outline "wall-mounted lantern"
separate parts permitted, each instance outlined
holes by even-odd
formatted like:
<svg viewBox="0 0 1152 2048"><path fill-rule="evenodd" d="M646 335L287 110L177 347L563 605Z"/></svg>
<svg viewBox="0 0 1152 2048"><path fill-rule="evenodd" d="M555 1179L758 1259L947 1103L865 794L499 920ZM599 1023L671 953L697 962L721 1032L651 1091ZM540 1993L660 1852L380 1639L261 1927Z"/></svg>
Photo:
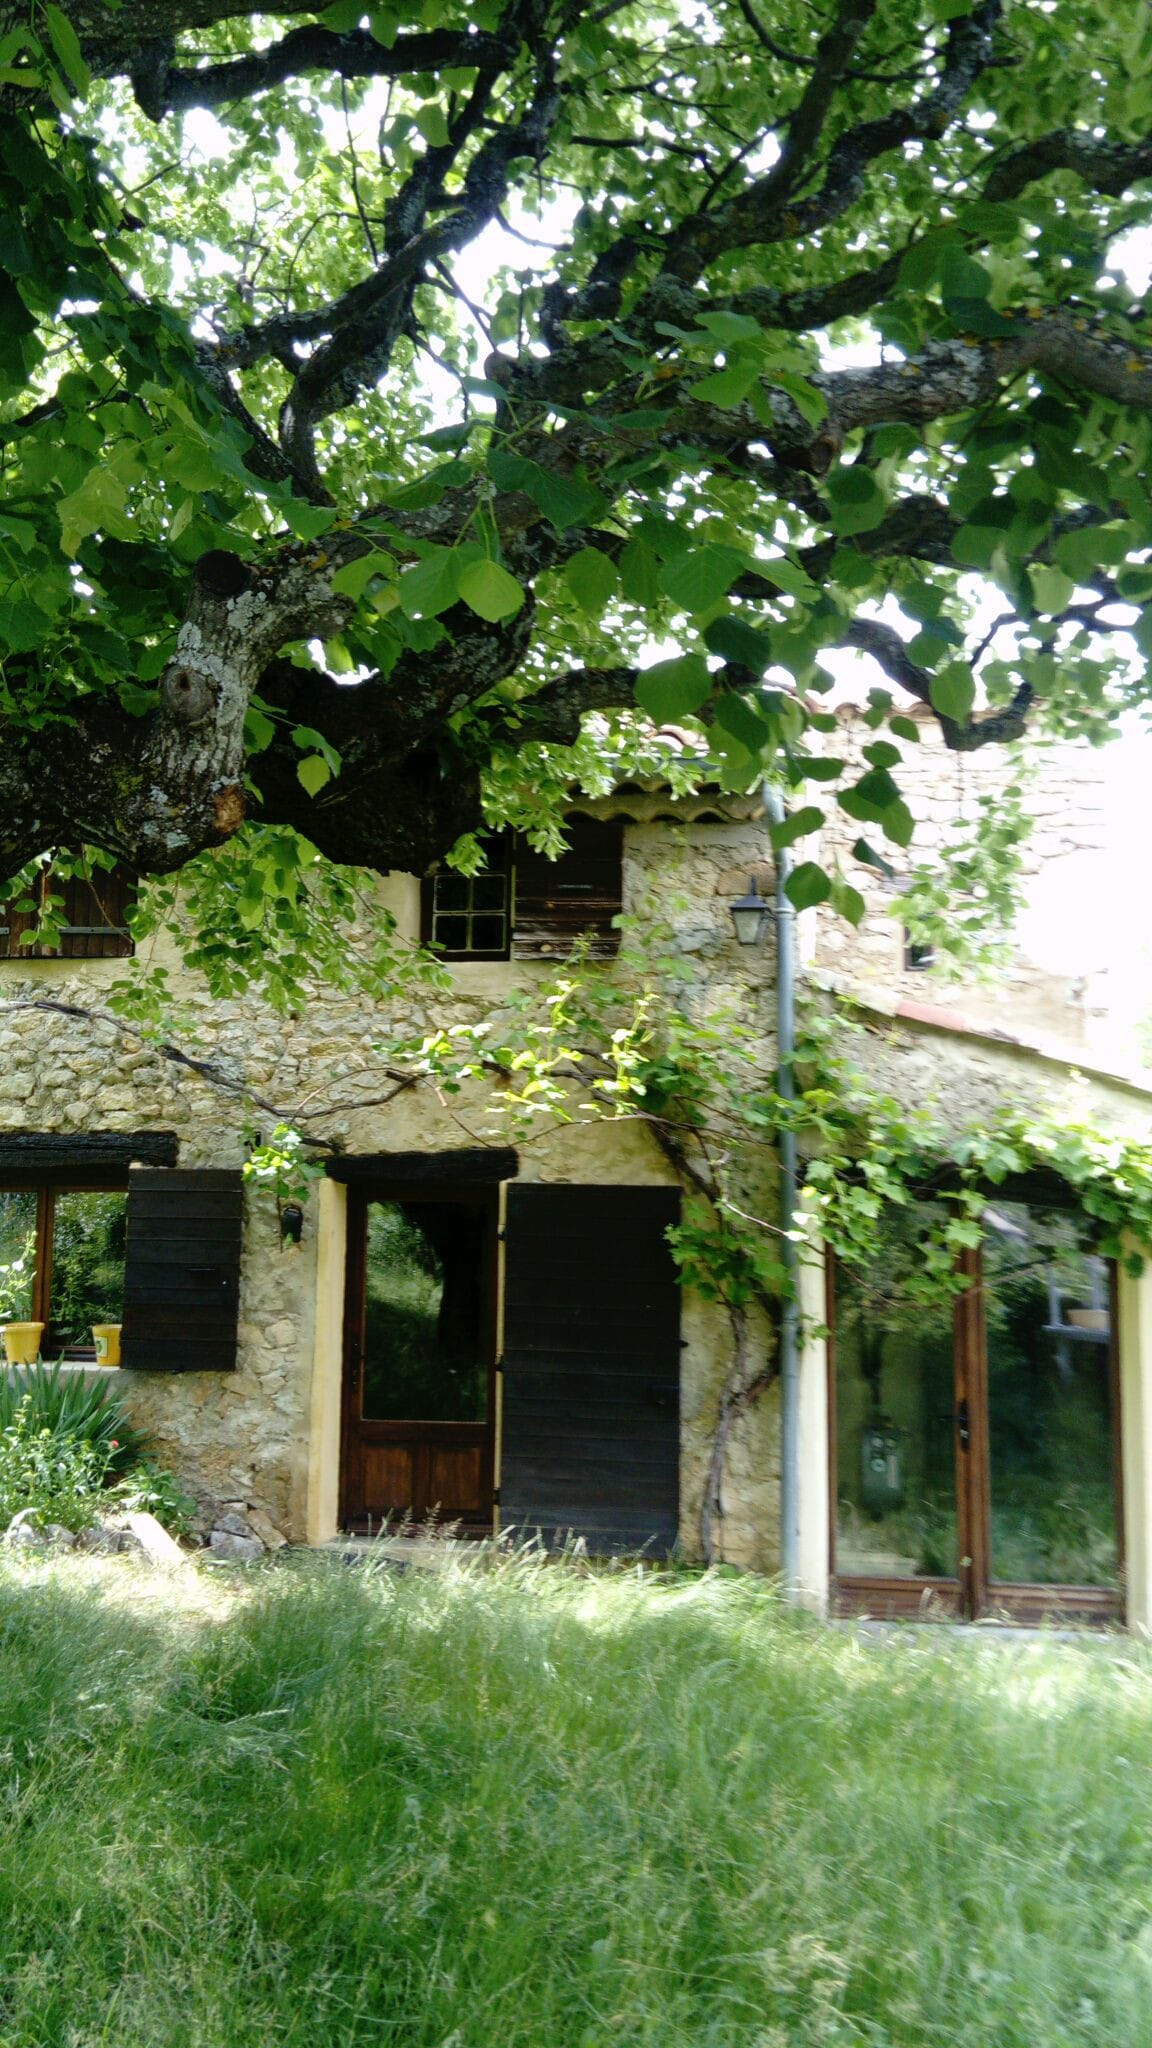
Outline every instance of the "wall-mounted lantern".
<svg viewBox="0 0 1152 2048"><path fill-rule="evenodd" d="M729 906L737 941L743 946L749 947L760 944L763 940L768 926L770 913L768 901L758 892L755 876L750 876L749 881L749 890L746 895L731 902Z"/></svg>
<svg viewBox="0 0 1152 2048"><path fill-rule="evenodd" d="M286 1203L281 1206L279 1211L280 1231L283 1245L300 1245L304 1222L304 1210L299 1203Z"/></svg>

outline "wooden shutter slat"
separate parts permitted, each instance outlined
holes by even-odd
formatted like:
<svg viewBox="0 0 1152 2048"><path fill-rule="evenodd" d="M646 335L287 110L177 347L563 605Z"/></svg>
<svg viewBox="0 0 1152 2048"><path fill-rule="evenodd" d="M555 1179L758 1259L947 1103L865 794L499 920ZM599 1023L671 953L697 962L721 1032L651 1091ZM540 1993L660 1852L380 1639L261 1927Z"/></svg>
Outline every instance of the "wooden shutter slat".
<svg viewBox="0 0 1152 2048"><path fill-rule="evenodd" d="M679 1218L679 1190L658 1187L596 1188L517 1183L507 1188L501 1476L501 1520L528 1530L541 1529L549 1541L572 1530L597 1553L643 1547L662 1555L674 1545L678 1529L680 1292L665 1232Z"/></svg>
<svg viewBox="0 0 1152 2048"><path fill-rule="evenodd" d="M124 1368L147 1371L234 1370L236 1363L244 1185L239 1170L185 1170L134 1168L129 1179L122 1357Z"/></svg>

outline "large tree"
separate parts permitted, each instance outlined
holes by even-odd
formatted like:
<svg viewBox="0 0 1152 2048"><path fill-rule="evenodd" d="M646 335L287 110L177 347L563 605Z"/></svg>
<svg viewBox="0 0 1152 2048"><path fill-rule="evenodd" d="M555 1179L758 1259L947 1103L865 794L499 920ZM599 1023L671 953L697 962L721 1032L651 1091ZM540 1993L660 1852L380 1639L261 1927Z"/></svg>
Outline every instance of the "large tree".
<svg viewBox="0 0 1152 2048"><path fill-rule="evenodd" d="M1143 309L1117 265L1117 241L1148 216L1152 148L1152 34L1141 11L1099 0L341 0L321 11L295 0L258 12L236 0L0 0L0 870L9 875L46 848L98 847L149 874L172 872L250 823L294 830L336 862L423 870L494 804L527 805L589 713L702 722L729 778L745 787L764 766L805 777L831 649L862 649L880 685L868 774L834 793L854 817L904 841L910 822L897 790L907 693L932 707L954 749L1017 737L1036 724L1094 730L1139 689L1140 602L1152 592L1147 474L1152 365Z"/></svg>

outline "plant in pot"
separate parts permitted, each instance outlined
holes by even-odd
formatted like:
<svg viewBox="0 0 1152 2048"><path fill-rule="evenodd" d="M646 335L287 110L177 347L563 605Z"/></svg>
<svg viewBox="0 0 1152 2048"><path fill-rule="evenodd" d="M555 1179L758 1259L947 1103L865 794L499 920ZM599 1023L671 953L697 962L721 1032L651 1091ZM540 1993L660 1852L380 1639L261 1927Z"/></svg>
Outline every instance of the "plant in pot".
<svg viewBox="0 0 1152 2048"><path fill-rule="evenodd" d="M26 1237L21 1251L6 1263L0 1263L0 1332L6 1360L11 1364L32 1364L38 1356L44 1323L27 1320L31 1310L34 1276L35 1234L31 1231Z"/></svg>

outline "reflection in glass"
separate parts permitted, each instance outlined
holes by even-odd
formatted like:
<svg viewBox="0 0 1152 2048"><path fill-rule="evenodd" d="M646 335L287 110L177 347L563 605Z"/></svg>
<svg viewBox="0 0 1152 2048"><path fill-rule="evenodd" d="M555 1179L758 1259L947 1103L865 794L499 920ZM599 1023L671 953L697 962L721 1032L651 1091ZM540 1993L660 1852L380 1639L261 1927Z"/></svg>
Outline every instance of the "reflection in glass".
<svg viewBox="0 0 1152 2048"><path fill-rule="evenodd" d="M987 1334L992 1578L1001 1582L1117 1587L1118 1561L1111 1382L1109 1284L1106 1262L1092 1253L1081 1219L1071 1212L994 1201L984 1212L984 1306Z"/></svg>
<svg viewBox="0 0 1152 2048"><path fill-rule="evenodd" d="M61 1190L55 1194L50 1285L50 1323L42 1345L45 1357L58 1357L68 1348L92 1349L92 1325L121 1323L123 1314L127 1194L122 1192Z"/></svg>
<svg viewBox="0 0 1152 2048"><path fill-rule="evenodd" d="M927 1203L886 1211L878 1224L876 1251L866 1270L837 1267L835 1322L837 1468L837 1573L902 1578L956 1576L957 1560L954 1416L953 1313L950 1300L919 1304L908 1298L907 1283L923 1263L922 1244L935 1212Z"/></svg>
<svg viewBox="0 0 1152 2048"><path fill-rule="evenodd" d="M375 1420L483 1421L487 1410L489 1353L485 1296L487 1213L480 1204L423 1201L370 1203L368 1214L362 1416Z"/></svg>
<svg viewBox="0 0 1152 2048"><path fill-rule="evenodd" d="M37 1197L33 1190L0 1191L0 1321L27 1321L32 1319L36 1237Z"/></svg>

